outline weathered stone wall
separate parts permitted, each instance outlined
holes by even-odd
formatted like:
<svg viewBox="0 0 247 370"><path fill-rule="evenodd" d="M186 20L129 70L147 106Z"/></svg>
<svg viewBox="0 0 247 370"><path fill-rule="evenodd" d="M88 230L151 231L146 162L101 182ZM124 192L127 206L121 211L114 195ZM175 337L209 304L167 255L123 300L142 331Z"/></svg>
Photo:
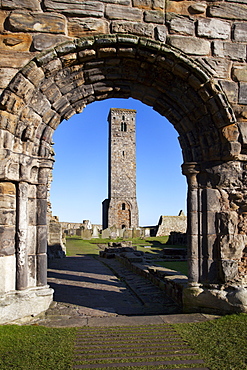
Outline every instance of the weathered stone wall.
<svg viewBox="0 0 247 370"><path fill-rule="evenodd" d="M16 187L14 184L7 182L2 182L0 185L0 199L2 211L1 216L1 238L4 242L1 246L0 262L0 266L2 274L1 284L0 289L0 294L10 291L15 289L16 273L16 262L15 239L16 210Z"/></svg>
<svg viewBox="0 0 247 370"><path fill-rule="evenodd" d="M102 230L102 225L98 224L93 224L88 220L83 220L83 223L64 222L60 222L61 227L64 235L65 234L70 236L72 235L76 235L87 239L94 238L98 238Z"/></svg>
<svg viewBox="0 0 247 370"><path fill-rule="evenodd" d="M52 259L53 258L61 258L65 257L66 253L66 241L64 237L63 232L62 226L57 216L50 216L48 219L48 245L47 252L48 258Z"/></svg>
<svg viewBox="0 0 247 370"><path fill-rule="evenodd" d="M54 47L62 42L82 37L103 34L128 34L142 36L168 44L182 51L205 66L219 80L221 85L240 120L245 121L247 116L246 107L246 87L247 81L246 58L246 30L247 12L245 0L227 1L199 1L129 0L89 1L85 2L44 0L41 4L39 0L26 0L22 2L15 0L3 0L1 4L0 23L1 36L0 41L0 65L1 71L0 88L4 89L19 69L40 52ZM180 75L187 72L180 69ZM244 144L246 144L245 134L243 136Z"/></svg>
<svg viewBox="0 0 247 370"><path fill-rule="evenodd" d="M112 108L110 111L108 119L109 125L109 144L108 193L108 200L103 202L103 206L108 208L107 210L103 210L103 214L106 214L107 220L106 228L115 226L120 229L123 228L135 228L139 226L139 218L136 194L136 110Z"/></svg>
<svg viewBox="0 0 247 370"><path fill-rule="evenodd" d="M83 223L78 223L64 222L60 222L63 232L67 235L76 235L76 230L80 229L83 225Z"/></svg>
<svg viewBox="0 0 247 370"><path fill-rule="evenodd" d="M156 236L163 236L170 235L171 232L177 232L186 233L187 229L187 216L183 215L179 215L181 216L161 216L158 224L158 228Z"/></svg>
<svg viewBox="0 0 247 370"><path fill-rule="evenodd" d="M169 119L178 132L184 160L183 171L188 181L189 286L185 303L195 307L209 305L231 310L247 311L246 262L246 231L245 222L247 185L246 180L247 156L247 76L246 49L247 5L245 0L219 1L104 0L79 2L75 0L2 0L0 6L0 135L1 231L0 235L1 295L0 316L6 321L17 317L36 313L48 306L52 295L46 284L47 208L47 193L48 179L53 163L52 134L61 121L81 112L86 105L99 100L117 97L138 99ZM26 300L19 298L25 293Z"/></svg>

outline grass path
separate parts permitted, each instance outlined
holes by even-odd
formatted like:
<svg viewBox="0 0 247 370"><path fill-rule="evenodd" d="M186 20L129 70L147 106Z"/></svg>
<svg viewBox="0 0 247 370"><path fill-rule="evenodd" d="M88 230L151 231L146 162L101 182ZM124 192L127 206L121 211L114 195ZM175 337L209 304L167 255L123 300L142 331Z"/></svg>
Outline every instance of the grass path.
<svg viewBox="0 0 247 370"><path fill-rule="evenodd" d="M200 356L196 354L173 328L169 323L163 325L138 326L126 327L88 328L80 328L77 333L75 362L73 368L76 369L111 369L115 370L122 369L131 369L135 370L148 369L173 369L178 368L195 369L200 365L201 369L206 369L204 362Z"/></svg>
<svg viewBox="0 0 247 370"><path fill-rule="evenodd" d="M35 326L0 326L0 370L14 369L31 370L71 370L77 366L87 365L87 368L98 368L102 363L107 370L106 364L111 360L116 369L139 370L193 368L201 369L207 367L211 370L247 370L247 314L226 316L212 321L187 324L177 324L170 326L164 325L145 327L138 327L132 333L132 328L122 327L100 328L96 327L70 328L58 329ZM185 363L196 359L200 361L204 358L205 364L199 363ZM165 330L171 335L169 343L165 337ZM114 365L119 359L121 355L121 365ZM148 361L150 365L143 365L143 360ZM173 365L169 363L164 364L165 361L173 361ZM95 361L97 361L97 367L94 367ZM174 333L174 328L178 334ZM156 360L156 365L152 364ZM159 360L163 364L158 364Z"/></svg>
<svg viewBox="0 0 247 370"><path fill-rule="evenodd" d="M76 236L66 238L66 247L68 256L74 256L83 254L98 255L99 251L97 244L104 244L107 246L109 239L101 239L83 240ZM143 239L139 238L128 239L136 246L138 251L147 252L152 253L153 257L158 256L160 252L164 247L171 247L166 243L169 237L166 236L162 237L156 237ZM160 261L154 264L178 271L185 275L189 274L188 273L188 268L187 261L170 261L168 262ZM145 248L145 246L149 246L151 248Z"/></svg>

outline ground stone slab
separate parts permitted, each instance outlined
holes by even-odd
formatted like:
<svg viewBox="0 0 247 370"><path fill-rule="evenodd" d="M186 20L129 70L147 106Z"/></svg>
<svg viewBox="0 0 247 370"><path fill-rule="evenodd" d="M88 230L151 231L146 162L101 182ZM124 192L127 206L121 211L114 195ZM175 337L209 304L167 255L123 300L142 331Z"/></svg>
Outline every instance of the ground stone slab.
<svg viewBox="0 0 247 370"><path fill-rule="evenodd" d="M173 313L180 312L178 307L172 300L167 297L156 287L152 283L128 270L117 261L104 259L96 260L89 256L84 257L70 257L60 260L53 260L52 267L49 271L48 279L49 283L55 290L54 300L61 306L61 303L68 303L74 307L74 312L77 316L84 317L99 317L123 315L128 315L132 314L136 315L159 314Z"/></svg>
<svg viewBox="0 0 247 370"><path fill-rule="evenodd" d="M128 366L142 367L149 368L149 366L171 366L172 370L177 365L183 365L188 369L196 369L207 370L202 359L192 350L188 346L170 325L156 325L129 327L87 328L82 328L78 330L77 338L75 344L75 350L74 369L107 368L113 368L117 369ZM202 367L194 367L198 365Z"/></svg>

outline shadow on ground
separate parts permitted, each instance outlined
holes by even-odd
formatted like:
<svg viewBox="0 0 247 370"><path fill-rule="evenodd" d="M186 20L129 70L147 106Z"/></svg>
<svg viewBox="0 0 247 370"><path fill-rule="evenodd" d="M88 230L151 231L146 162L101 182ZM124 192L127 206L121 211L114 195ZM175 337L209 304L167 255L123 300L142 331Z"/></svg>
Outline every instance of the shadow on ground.
<svg viewBox="0 0 247 370"><path fill-rule="evenodd" d="M67 257L63 259L55 259L49 262L48 277L48 283L54 290L54 301L58 303L62 303L79 306L80 314L84 315L95 316L111 314L120 315L141 315L166 314L179 312L178 307L156 287L144 278L138 276L121 266L117 262L113 262L113 267L109 268L98 259L88 255L75 257ZM121 280L113 273L114 269L121 269Z"/></svg>

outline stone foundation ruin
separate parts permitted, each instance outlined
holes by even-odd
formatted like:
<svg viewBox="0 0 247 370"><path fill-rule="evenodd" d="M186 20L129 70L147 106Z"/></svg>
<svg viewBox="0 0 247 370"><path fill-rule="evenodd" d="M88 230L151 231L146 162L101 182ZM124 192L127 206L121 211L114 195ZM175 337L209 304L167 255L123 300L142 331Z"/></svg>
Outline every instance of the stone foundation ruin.
<svg viewBox="0 0 247 370"><path fill-rule="evenodd" d="M48 239L47 254L49 259L58 258L64 258L66 254L66 240L63 233L62 226L56 216L53 216L49 218L48 225Z"/></svg>
<svg viewBox="0 0 247 370"><path fill-rule="evenodd" d="M183 233L185 234L187 230L187 216L184 215L182 211L179 212L181 213L177 216L161 216L158 223L156 236L166 236L171 234L171 232L178 232Z"/></svg>

